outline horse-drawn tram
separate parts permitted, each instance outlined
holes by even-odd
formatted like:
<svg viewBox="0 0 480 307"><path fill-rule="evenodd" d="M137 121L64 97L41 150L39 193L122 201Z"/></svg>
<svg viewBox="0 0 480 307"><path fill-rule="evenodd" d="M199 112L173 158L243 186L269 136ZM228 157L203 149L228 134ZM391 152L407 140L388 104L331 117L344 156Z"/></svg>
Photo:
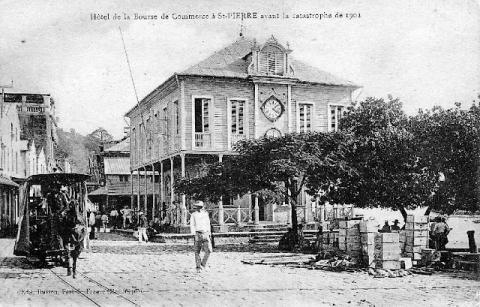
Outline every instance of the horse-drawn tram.
<svg viewBox="0 0 480 307"><path fill-rule="evenodd" d="M53 260L59 262L68 261L68 276L73 268L75 278L76 260L81 251L84 239L87 233L87 195L86 180L90 177L84 174L70 173L36 174L28 178L20 189L20 214L19 225L13 254L20 256L33 256L39 258L43 264L48 260Z"/></svg>

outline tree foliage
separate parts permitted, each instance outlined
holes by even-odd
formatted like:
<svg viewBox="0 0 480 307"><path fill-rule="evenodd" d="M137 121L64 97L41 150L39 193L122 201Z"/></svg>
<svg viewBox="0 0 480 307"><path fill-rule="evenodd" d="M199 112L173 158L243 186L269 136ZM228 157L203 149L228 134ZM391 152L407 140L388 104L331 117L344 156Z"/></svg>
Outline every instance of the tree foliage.
<svg viewBox="0 0 480 307"><path fill-rule="evenodd" d="M343 194L343 202L351 203L358 207L385 207L399 210L406 219L406 210L427 204L436 188L437 172L430 168L430 163L420 154L414 134L410 131L408 118L402 109L401 101L389 97L388 101L375 98L368 98L364 101L349 107L341 122L341 128L353 134L354 138L353 147L347 159L347 163L357 170L357 176L345 181L340 184Z"/></svg>
<svg viewBox="0 0 480 307"><path fill-rule="evenodd" d="M342 132L326 133L289 134L278 138L265 138L244 140L237 143L235 147L237 155L226 158L224 162L211 165L205 171L205 175L198 178L181 180L177 185L177 191L197 198L218 201L220 197L242 195L250 192L280 202L287 199L292 206L292 225L296 228L296 213L297 197L304 187L310 195L316 195L323 201L333 203L349 203L359 207L383 207L399 210L406 220L406 210L423 206L445 213L450 213L457 209L475 211L480 198L480 149L480 105L475 104L469 109L456 108L447 110L436 108L409 117L404 113L400 100L389 97L387 101L376 98L369 98L348 108L340 123ZM445 183L439 180L440 174L445 174Z"/></svg>
<svg viewBox="0 0 480 307"><path fill-rule="evenodd" d="M431 209L450 214L457 210L474 211L478 209L479 197L479 161L480 153L479 149L480 141L480 107L478 103L474 103L469 109L462 109L460 104L456 104L456 108L446 109L436 107L431 110L425 111L420 110L417 114L410 119L410 130L415 137L419 153L423 160L428 161L429 167L435 172L444 174L445 181L439 183L438 189L434 197L430 199L429 205Z"/></svg>
<svg viewBox="0 0 480 307"><path fill-rule="evenodd" d="M276 198L277 202L282 198L291 204L292 210L292 225L295 231L297 224L296 209L298 196L304 187L313 195L317 194L321 190L329 192L334 190L333 188L341 176L345 176L353 171L345 163L346 148L344 144L348 136L337 133L319 133L289 134L282 137L253 139L239 141L235 146L235 150L238 154L227 159L223 162L211 165L207 170L205 175L197 178L181 180L176 186L176 191L201 199L217 200L222 196L243 195L250 192L265 198ZM323 197L328 197L328 192Z"/></svg>

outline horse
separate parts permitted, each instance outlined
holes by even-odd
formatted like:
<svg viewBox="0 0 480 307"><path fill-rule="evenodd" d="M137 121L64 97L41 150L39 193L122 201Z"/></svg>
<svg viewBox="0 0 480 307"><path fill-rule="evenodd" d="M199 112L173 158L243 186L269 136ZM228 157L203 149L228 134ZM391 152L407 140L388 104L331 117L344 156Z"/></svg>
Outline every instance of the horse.
<svg viewBox="0 0 480 307"><path fill-rule="evenodd" d="M71 277L76 278L76 268L77 260L83 248L85 238L87 233L85 221L79 210L79 205L77 201L71 200L68 205L62 213L63 218L62 223L63 228L62 235L63 242L66 253L66 258L68 263L67 276L74 275Z"/></svg>

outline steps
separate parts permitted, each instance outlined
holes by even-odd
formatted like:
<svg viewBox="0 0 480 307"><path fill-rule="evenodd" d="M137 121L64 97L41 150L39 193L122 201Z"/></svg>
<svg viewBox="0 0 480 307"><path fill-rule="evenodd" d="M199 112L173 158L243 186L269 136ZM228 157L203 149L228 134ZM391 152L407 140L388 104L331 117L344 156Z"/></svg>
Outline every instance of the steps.
<svg viewBox="0 0 480 307"><path fill-rule="evenodd" d="M255 235L251 238L250 237L249 243L256 244L278 244L281 238L286 232L286 230L284 231L257 231ZM313 230L305 230L304 233L304 238L309 241L312 242L316 241L316 239L317 231Z"/></svg>

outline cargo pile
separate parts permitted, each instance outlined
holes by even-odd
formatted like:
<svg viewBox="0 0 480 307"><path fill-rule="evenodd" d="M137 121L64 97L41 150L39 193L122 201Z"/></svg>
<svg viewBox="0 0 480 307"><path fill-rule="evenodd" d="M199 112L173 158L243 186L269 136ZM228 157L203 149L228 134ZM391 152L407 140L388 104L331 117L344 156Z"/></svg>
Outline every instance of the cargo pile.
<svg viewBox="0 0 480 307"><path fill-rule="evenodd" d="M363 263L366 267L375 267L375 235L378 231L378 228L373 221L369 220L362 220L359 224L359 230L360 236L362 257Z"/></svg>
<svg viewBox="0 0 480 307"><path fill-rule="evenodd" d="M338 235L339 247L338 245L339 250L345 252L351 257L359 261L362 257L362 245L360 239L360 234L359 225L362 220L350 220L346 221L339 221L339 231Z"/></svg>
<svg viewBox="0 0 480 307"><path fill-rule="evenodd" d="M375 262L375 267L378 268L393 270L397 270L400 269L400 260L401 252L399 244L399 232L395 232L391 233L375 233L375 250L374 254Z"/></svg>
<svg viewBox="0 0 480 307"><path fill-rule="evenodd" d="M414 262L422 259L422 249L428 248L429 234L428 216L420 216L408 215L407 220L405 226L405 243L404 256L412 258Z"/></svg>

